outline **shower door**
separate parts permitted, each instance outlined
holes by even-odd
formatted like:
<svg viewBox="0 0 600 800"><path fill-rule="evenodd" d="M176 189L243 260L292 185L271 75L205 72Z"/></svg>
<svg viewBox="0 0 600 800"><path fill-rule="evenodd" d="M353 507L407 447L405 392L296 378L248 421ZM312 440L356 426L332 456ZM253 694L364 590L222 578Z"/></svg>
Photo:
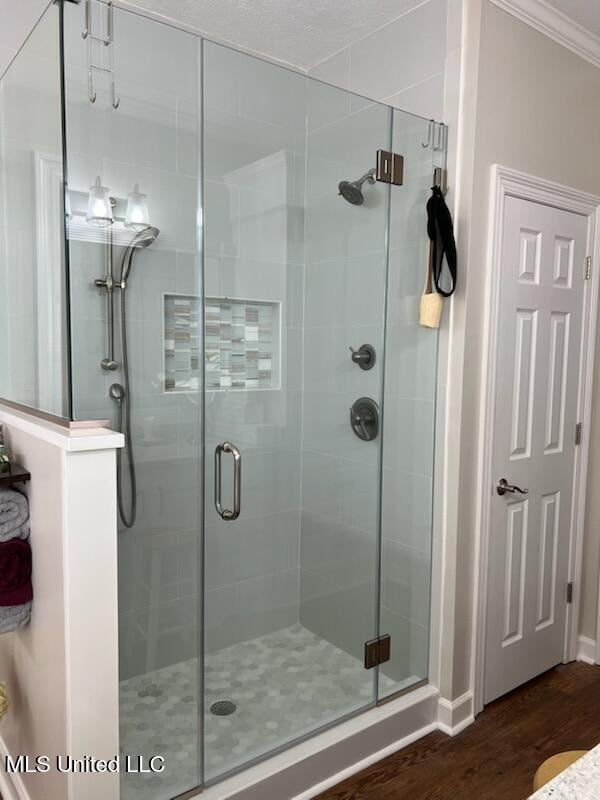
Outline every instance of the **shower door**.
<svg viewBox="0 0 600 800"><path fill-rule="evenodd" d="M124 470L125 507L137 498L136 524L119 529L120 746L122 754L166 757L161 775L121 774L121 799L164 800L213 781L427 678L437 335L416 325L426 257L425 205L432 176L432 152L444 153L428 122L115 6L111 46L81 36L86 30L85 4L64 3L64 98L67 169L71 398L74 419L117 419L118 385L129 383L131 451L137 482ZM134 235L127 207L140 193L147 194L148 219L159 235L136 253L127 283L110 309L106 276L116 275ZM404 155L403 186L372 180L380 149ZM99 178L115 201L113 218L87 214ZM366 669L365 644L381 640L391 635L389 660ZM93 25L109 27L107 4L98 3ZM104 63L117 67L117 99Z"/></svg>
<svg viewBox="0 0 600 800"><path fill-rule="evenodd" d="M204 42L204 137L203 148L205 384L204 625L204 776L207 783L375 702L377 670L364 667L365 643L378 635L379 531L382 389L389 185L369 179L361 187L364 203L355 206L337 192L341 181L355 181L375 166L377 149L390 150L391 110L315 80L209 42Z"/></svg>

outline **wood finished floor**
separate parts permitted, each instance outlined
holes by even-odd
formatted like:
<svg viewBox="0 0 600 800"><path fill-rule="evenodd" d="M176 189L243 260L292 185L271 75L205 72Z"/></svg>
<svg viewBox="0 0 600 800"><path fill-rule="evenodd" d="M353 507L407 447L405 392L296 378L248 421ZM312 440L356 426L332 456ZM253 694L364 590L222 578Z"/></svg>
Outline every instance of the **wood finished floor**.
<svg viewBox="0 0 600 800"><path fill-rule="evenodd" d="M574 663L557 667L489 705L470 727L454 738L435 732L320 795L317 800L524 800L531 794L533 776L540 763L553 754L567 750L591 748L600 742L600 667Z"/></svg>

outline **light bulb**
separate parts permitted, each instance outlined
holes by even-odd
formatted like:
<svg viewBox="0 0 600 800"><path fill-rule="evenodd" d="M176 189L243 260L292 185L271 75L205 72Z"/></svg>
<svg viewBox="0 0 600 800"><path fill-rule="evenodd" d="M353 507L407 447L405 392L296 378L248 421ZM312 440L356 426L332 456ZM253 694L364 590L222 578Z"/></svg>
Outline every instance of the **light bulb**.
<svg viewBox="0 0 600 800"><path fill-rule="evenodd" d="M100 176L97 176L94 185L90 187L89 191L86 218L88 223L98 227L105 227L111 225L114 221L113 211L109 195L109 189L101 184Z"/></svg>
<svg viewBox="0 0 600 800"><path fill-rule="evenodd" d="M135 231L140 231L149 226L149 219L146 195L139 192L139 184L136 183L132 192L128 196L128 198L125 221L125 226Z"/></svg>

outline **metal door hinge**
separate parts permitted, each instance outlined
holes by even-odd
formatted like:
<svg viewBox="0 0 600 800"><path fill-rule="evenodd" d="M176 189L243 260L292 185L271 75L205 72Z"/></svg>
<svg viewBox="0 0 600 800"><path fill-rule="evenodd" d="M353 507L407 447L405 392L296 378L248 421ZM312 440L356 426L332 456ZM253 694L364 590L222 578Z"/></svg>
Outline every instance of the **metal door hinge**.
<svg viewBox="0 0 600 800"><path fill-rule="evenodd" d="M391 636L386 634L365 643L364 660L365 669L370 669L390 660L391 654Z"/></svg>
<svg viewBox="0 0 600 800"><path fill-rule="evenodd" d="M575 427L575 445L580 445L582 436L582 423L578 422Z"/></svg>
<svg viewBox="0 0 600 800"><path fill-rule="evenodd" d="M378 150L376 160L376 180L396 185L403 185L403 180L404 158L402 155L383 150Z"/></svg>
<svg viewBox="0 0 600 800"><path fill-rule="evenodd" d="M568 584L567 582L566 600L567 604L571 604L572 603L573 595L573 582L569 582Z"/></svg>
<svg viewBox="0 0 600 800"><path fill-rule="evenodd" d="M591 278L592 262L592 260L591 256L587 256L585 260L585 279L588 280Z"/></svg>

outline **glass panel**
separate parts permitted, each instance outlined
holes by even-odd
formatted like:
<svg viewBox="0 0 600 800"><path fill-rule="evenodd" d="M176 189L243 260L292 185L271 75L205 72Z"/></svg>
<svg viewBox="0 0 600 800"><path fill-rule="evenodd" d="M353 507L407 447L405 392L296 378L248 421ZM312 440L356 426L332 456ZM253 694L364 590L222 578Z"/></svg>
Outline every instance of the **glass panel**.
<svg viewBox="0 0 600 800"><path fill-rule="evenodd" d="M68 376L65 296L62 126L60 88L59 7L55 5L48 9L0 80L0 397L64 417L68 416Z"/></svg>
<svg viewBox="0 0 600 800"><path fill-rule="evenodd" d="M418 325L419 300L426 278L428 247L426 206L432 184L434 160L432 149L421 146L428 141L429 121L394 109L393 116L393 150L404 155L404 185L391 193L391 210L386 350L383 449L381 631L391 635L391 659L380 668L379 697L383 698L428 677L433 465L438 332ZM443 164L444 150L436 154Z"/></svg>
<svg viewBox="0 0 600 800"><path fill-rule="evenodd" d="M199 296L200 255L197 244L200 135L200 40L189 34L122 10L114 9L115 44L109 46L82 40L84 6L66 5L66 104L70 209L69 232L73 342L73 406L76 419L105 418L129 436L133 446L122 451L119 472L121 513L118 538L121 707L121 747L124 754L165 757L165 771L158 775L121 774L121 800L165 800L200 784L198 714L199 629L198 558L201 523L199 510L201 405L201 386L190 378L194 369L198 375L198 315L192 320L188 303L188 354L196 338L196 364L189 355L188 381L172 392L167 366L174 350L164 315L172 298ZM118 108L114 109L110 75L94 70L95 103L88 96L90 46L93 63L111 67L114 58ZM93 22L95 35L103 36L107 26L106 5L95 3ZM114 347L110 345L109 293L105 283L113 271ZM89 196L98 176L106 192L92 191L93 214L88 214ZM113 214L114 224L102 226L87 218ZM146 204L149 223L159 231L143 231ZM117 201L113 209L103 207L106 194ZM132 502L133 469L135 473L135 512ZM136 235L139 247L127 252ZM126 276L126 289L118 287Z"/></svg>
<svg viewBox="0 0 600 800"><path fill-rule="evenodd" d="M127 435L119 466L119 604L122 750L128 755L164 755L167 769L160 775L122 775L122 799L164 800L220 777L427 677L437 332L417 327L417 309L426 267L425 207L433 169L432 151L421 146L428 137L428 123L320 82L120 9L114 9L115 42L107 46L81 39L84 7L65 4L66 97L73 417L106 419ZM404 186L391 188L371 175L379 148L401 153L405 158ZM364 643L380 634L391 634L391 660L379 669L364 669ZM92 22L98 37L108 30L107 6L97 3ZM233 466L237 447L241 455L241 504L238 518ZM215 499L214 454L220 443L221 471L220 517Z"/></svg>
<svg viewBox="0 0 600 800"><path fill-rule="evenodd" d="M377 148L390 149L391 110L266 62L205 42L204 91L206 389L205 626L205 779L210 780L374 702L376 670L364 670L364 643L377 634L380 436L365 442L352 432L349 406L366 396L381 406L382 359L389 187L370 178L362 184L363 205L354 205L338 194L340 181L354 182L374 166ZM239 519L224 521L215 508L213 456L218 443L232 442L241 452L241 511ZM225 510L233 510L233 457L221 453L221 500ZM350 348L369 343L378 356L373 369L364 370L351 360ZM235 377L215 377L225 342L231 345L224 361ZM250 352L258 361L256 381L244 383ZM245 322L233 323L233 307L246 308ZM359 431L371 430L364 415L356 424ZM248 307L262 309L254 319L248 324ZM358 187L346 186L347 197L358 197Z"/></svg>

